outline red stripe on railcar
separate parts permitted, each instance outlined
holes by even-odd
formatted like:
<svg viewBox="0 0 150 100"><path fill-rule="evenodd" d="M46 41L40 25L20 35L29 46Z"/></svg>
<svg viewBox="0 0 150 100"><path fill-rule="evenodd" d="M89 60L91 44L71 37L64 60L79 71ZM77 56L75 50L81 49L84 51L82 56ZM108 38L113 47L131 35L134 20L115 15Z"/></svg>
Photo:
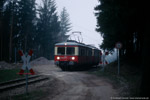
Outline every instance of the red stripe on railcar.
<svg viewBox="0 0 150 100"><path fill-rule="evenodd" d="M57 61L71 61L78 62L78 56L65 56L63 55L64 56L60 55L61 56L58 55L56 56L55 56L54 60ZM74 59L72 58L74 57Z"/></svg>

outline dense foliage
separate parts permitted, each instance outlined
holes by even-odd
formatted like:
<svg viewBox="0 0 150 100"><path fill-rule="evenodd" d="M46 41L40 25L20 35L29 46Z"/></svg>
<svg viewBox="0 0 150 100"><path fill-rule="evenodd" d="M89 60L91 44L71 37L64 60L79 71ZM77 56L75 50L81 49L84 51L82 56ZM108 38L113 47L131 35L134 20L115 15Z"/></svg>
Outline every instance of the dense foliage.
<svg viewBox="0 0 150 100"><path fill-rule="evenodd" d="M109 50L113 50L114 47L116 42L122 42L123 46L123 48L121 49L123 56L124 54L128 61L129 60L131 59L136 61L134 63L138 64L141 68L142 77L140 90L141 90L139 95L147 97L149 95L147 91L149 90L149 80L148 76L149 70L148 72L149 62L149 54L150 46L148 46L149 40L148 34L150 33L149 26L150 21L149 18L149 5L148 1L128 0L99 0L100 4L99 5L95 7L97 20L97 31L100 32L104 39L101 48Z"/></svg>
<svg viewBox="0 0 150 100"><path fill-rule="evenodd" d="M100 4L94 9L98 12L95 14L97 18L97 31L100 32L104 39L102 44L101 47L101 48L109 50L113 50L114 47L117 42L121 42L123 45L123 46L122 50L123 54L130 56L137 55L138 57L141 53L142 43L142 39L141 26L142 26L140 22L142 19L141 20L141 16L138 12L142 10L139 7L140 5L138 1L132 0L100 0Z"/></svg>
<svg viewBox="0 0 150 100"><path fill-rule="evenodd" d="M40 5L35 3L35 0L0 0L0 60L10 61L11 62L15 60L15 59L19 60L20 58L17 51L19 50L23 50L23 51L28 53L29 49L33 49L34 53L33 58L37 58L38 57L43 56L49 59L52 59L54 54L54 44L57 42L65 41L59 39L63 37L66 39L67 38L66 33L70 31L70 22L68 21L64 22L64 20L60 19L57 13L56 5L55 0L42 0L42 4ZM69 20L69 16L64 14L63 18ZM67 29L66 31L66 27L61 27L62 25L63 24L67 25ZM58 34L62 34L61 36ZM66 10L65 13L67 14Z"/></svg>
<svg viewBox="0 0 150 100"><path fill-rule="evenodd" d="M39 7L38 11L39 15L37 26L36 34L37 32L36 42L38 43L37 48L39 48L35 50L37 50L37 54L40 56L45 56L43 57L50 58L48 57L52 58L53 55L54 43L58 41L56 38L60 32L60 21L58 21L58 15L57 15L55 2L51 0L43 0L43 5Z"/></svg>

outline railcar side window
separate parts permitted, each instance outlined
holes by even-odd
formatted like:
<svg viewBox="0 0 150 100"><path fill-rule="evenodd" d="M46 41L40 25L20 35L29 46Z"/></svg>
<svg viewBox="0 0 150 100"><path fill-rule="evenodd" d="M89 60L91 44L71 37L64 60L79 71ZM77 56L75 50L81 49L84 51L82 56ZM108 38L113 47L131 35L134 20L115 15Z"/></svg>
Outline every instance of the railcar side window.
<svg viewBox="0 0 150 100"><path fill-rule="evenodd" d="M73 47L67 47L67 55L74 55L75 53L75 48Z"/></svg>
<svg viewBox="0 0 150 100"><path fill-rule="evenodd" d="M88 50L88 56L92 56L92 50Z"/></svg>
<svg viewBox="0 0 150 100"><path fill-rule="evenodd" d="M56 54L60 55L64 55L65 53L65 47L58 47L58 53Z"/></svg>

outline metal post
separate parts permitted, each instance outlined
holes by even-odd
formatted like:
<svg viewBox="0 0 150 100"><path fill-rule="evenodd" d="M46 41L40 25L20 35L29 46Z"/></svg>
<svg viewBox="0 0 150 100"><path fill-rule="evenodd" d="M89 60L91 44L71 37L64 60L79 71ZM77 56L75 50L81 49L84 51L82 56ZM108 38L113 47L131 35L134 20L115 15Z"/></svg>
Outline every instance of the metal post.
<svg viewBox="0 0 150 100"><path fill-rule="evenodd" d="M105 55L103 55L103 72L104 70L104 65L105 61L104 63Z"/></svg>
<svg viewBox="0 0 150 100"><path fill-rule="evenodd" d="M119 49L117 49L118 62L118 76L120 73L120 64L119 53Z"/></svg>
<svg viewBox="0 0 150 100"><path fill-rule="evenodd" d="M27 74L26 75L26 94L28 94L28 68L26 67Z"/></svg>

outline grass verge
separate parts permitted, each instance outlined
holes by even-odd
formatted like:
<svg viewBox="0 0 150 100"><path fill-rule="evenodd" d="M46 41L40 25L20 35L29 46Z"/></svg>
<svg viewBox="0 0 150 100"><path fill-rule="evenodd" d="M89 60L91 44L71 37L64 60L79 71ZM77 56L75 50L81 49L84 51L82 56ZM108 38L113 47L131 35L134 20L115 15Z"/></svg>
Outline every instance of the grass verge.
<svg viewBox="0 0 150 100"><path fill-rule="evenodd" d="M32 91L30 91L30 92L26 94L27 93L22 94L18 94L11 96L9 96L1 98L3 100L40 100L44 98L48 95L48 92L41 89L37 89L39 90L34 91L36 90Z"/></svg>
<svg viewBox="0 0 150 100"><path fill-rule="evenodd" d="M139 93L141 81L141 75L142 75L140 70L140 66L139 68L136 64L131 63L127 61L122 61L120 65L120 75L117 75L118 71L117 66L117 62L115 62L111 63L106 66L105 67L104 71L101 70L103 69L96 70L98 71L89 72L90 74L94 74L100 77L104 77L110 79L114 87L118 89L120 97L121 96L139 96Z"/></svg>
<svg viewBox="0 0 150 100"><path fill-rule="evenodd" d="M2 69L4 70L0 70L0 82L4 82L8 81L19 78L23 78L25 76L23 75L21 76L16 73L19 73L20 69Z"/></svg>
<svg viewBox="0 0 150 100"><path fill-rule="evenodd" d="M40 100L44 98L47 94L47 93L41 90L36 90L38 91L33 91L27 94L26 93L24 94L17 95L12 97L12 100Z"/></svg>

